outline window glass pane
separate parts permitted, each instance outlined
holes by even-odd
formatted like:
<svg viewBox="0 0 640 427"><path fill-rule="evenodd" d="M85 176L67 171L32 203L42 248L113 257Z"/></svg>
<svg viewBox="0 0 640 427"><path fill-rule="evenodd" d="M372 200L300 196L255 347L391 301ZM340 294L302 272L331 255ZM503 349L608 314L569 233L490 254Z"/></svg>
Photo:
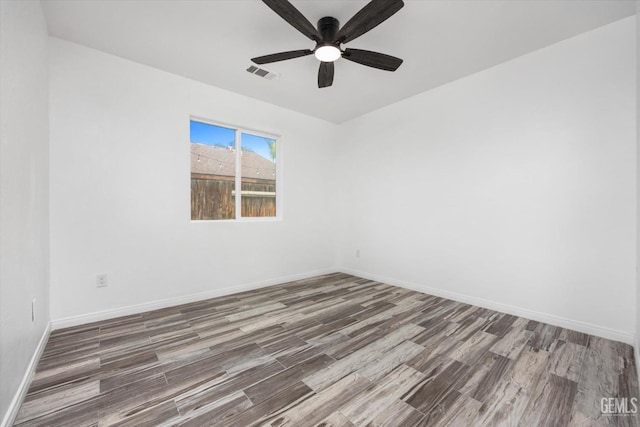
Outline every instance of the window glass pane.
<svg viewBox="0 0 640 427"><path fill-rule="evenodd" d="M235 219L235 186L236 164L235 130L191 120L190 124L191 158L191 220Z"/></svg>
<svg viewBox="0 0 640 427"><path fill-rule="evenodd" d="M276 140L250 134L242 133L241 138L241 173L242 191L241 195L242 217L276 217Z"/></svg>

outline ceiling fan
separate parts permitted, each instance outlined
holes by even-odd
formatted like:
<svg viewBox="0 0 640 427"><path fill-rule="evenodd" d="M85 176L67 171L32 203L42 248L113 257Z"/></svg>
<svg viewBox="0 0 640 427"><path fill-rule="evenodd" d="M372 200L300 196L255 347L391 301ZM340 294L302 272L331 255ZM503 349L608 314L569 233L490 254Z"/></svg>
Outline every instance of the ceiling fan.
<svg viewBox="0 0 640 427"><path fill-rule="evenodd" d="M253 58L251 60L257 64L264 64L301 57L313 54L321 61L318 74L318 88L328 87L332 85L334 76L334 62L341 57L350 61L382 70L394 71L403 63L402 59L376 52L365 50L345 48L341 50L341 45L349 42L366 33L386 20L402 8L404 4L402 0L372 0L359 11L341 28L337 19L332 17L323 17L318 21L317 30L288 0L261 0L282 18L304 35L316 43L315 48L282 52Z"/></svg>

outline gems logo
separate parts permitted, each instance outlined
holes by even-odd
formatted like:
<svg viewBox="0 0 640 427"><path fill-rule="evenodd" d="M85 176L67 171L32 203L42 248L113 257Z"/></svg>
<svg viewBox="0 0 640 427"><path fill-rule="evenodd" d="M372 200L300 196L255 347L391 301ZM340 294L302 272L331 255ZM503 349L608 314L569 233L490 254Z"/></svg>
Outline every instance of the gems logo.
<svg viewBox="0 0 640 427"><path fill-rule="evenodd" d="M634 397L632 398L602 398L600 401L600 405L602 414L610 416L621 416L632 415L637 414L638 410L638 399Z"/></svg>

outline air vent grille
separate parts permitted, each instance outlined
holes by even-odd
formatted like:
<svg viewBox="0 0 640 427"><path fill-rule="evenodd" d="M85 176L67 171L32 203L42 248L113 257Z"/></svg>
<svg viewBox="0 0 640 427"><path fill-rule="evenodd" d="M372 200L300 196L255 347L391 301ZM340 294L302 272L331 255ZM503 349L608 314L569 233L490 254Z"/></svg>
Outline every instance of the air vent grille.
<svg viewBox="0 0 640 427"><path fill-rule="evenodd" d="M266 79L271 80L275 79L279 77L278 74L269 71L255 66L254 65L250 65L247 69L248 72L254 74L258 76Z"/></svg>

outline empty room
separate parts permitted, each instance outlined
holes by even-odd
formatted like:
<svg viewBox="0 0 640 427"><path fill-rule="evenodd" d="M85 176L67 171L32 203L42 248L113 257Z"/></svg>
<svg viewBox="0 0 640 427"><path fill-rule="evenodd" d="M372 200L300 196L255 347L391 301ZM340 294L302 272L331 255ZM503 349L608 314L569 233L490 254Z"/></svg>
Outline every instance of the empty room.
<svg viewBox="0 0 640 427"><path fill-rule="evenodd" d="M640 301L638 51L637 0L0 0L0 426L455 426L639 426Z"/></svg>

